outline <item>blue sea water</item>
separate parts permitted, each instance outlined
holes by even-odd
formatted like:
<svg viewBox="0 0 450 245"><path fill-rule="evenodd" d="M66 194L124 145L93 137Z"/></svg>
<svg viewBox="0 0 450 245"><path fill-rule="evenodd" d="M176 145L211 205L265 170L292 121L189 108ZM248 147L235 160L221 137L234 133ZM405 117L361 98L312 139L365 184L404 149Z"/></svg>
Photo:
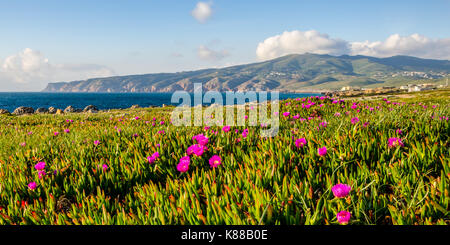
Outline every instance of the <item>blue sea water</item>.
<svg viewBox="0 0 450 245"><path fill-rule="evenodd" d="M31 107L35 109L42 107L45 108L53 107L63 109L70 105L76 108L82 109L88 105L95 105L99 110L114 109L122 109L131 107L133 105L137 104L142 107L169 105L178 105L178 103L171 103L172 93L56 93L34 92L0 92L0 109L6 109L11 112L15 110L17 107L24 106ZM279 93L279 100L292 98L316 96L321 94L305 93ZM225 93L223 93L223 101L226 101ZM194 101L192 93L191 95L191 101ZM270 98L270 93L267 93L269 100Z"/></svg>

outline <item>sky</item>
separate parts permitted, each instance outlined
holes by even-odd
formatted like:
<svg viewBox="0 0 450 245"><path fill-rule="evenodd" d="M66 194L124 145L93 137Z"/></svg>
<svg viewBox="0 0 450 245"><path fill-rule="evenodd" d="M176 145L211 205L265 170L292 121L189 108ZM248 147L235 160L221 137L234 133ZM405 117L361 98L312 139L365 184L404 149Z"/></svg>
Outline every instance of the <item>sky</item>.
<svg viewBox="0 0 450 245"><path fill-rule="evenodd" d="M10 1L0 0L0 91L40 91L50 82L81 80L95 77L166 72L175 72L215 67L221 67L262 61L294 53L313 53L337 55L366 55L378 57L387 57L395 55L408 55L425 58L450 60L450 0L410 1L398 0L394 1L306 0L267 1L263 0L213 0L209 1L173 0L126 0L39 0L18 0Z"/></svg>

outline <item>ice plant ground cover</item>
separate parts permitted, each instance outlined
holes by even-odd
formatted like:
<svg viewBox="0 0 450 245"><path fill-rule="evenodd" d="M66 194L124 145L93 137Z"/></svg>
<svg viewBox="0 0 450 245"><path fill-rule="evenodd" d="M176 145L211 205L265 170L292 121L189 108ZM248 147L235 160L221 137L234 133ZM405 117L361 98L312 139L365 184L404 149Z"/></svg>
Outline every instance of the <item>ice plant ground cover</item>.
<svg viewBox="0 0 450 245"><path fill-rule="evenodd" d="M280 102L280 131L273 139L259 136L259 127L174 127L170 122L171 108L144 108L88 114L0 116L0 224L275 224L380 224L450 224L449 191L450 176L449 155L449 131L450 101L448 95L443 98L433 97L409 99L344 100L322 97L292 99Z"/></svg>

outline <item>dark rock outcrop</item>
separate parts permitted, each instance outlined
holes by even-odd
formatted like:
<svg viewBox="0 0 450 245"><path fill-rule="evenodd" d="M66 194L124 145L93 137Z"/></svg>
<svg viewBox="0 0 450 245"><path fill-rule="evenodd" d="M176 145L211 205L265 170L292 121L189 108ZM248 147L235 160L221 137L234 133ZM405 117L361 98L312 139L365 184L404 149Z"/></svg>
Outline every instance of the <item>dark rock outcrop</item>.
<svg viewBox="0 0 450 245"><path fill-rule="evenodd" d="M98 108L96 106L92 105L89 105L85 107L83 111L84 112L89 112L94 113L98 112Z"/></svg>
<svg viewBox="0 0 450 245"><path fill-rule="evenodd" d="M32 114L34 113L34 109L30 107L25 107L21 106L23 107L19 107L14 110L13 114L17 115Z"/></svg>
<svg viewBox="0 0 450 245"><path fill-rule="evenodd" d="M48 112L48 113L53 114L55 114L57 110L55 107L49 107Z"/></svg>
<svg viewBox="0 0 450 245"><path fill-rule="evenodd" d="M8 110L4 109L0 109L0 114L10 114L10 112Z"/></svg>
<svg viewBox="0 0 450 245"><path fill-rule="evenodd" d="M71 113L75 112L75 108L71 107L73 106L69 106L64 109L64 113Z"/></svg>
<svg viewBox="0 0 450 245"><path fill-rule="evenodd" d="M37 114L42 114L47 113L50 111L46 108L39 108L34 112Z"/></svg>

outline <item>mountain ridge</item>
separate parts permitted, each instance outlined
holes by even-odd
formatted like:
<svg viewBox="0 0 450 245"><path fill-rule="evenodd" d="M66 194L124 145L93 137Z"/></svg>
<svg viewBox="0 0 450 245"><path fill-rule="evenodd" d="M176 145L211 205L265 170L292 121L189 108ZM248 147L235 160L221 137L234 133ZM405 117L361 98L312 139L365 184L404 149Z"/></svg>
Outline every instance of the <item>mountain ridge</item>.
<svg viewBox="0 0 450 245"><path fill-rule="evenodd" d="M425 59L409 56L395 56L384 58L358 55L354 56L347 55L335 56L324 54L292 54L264 61L221 68L210 68L198 70L169 73L154 73L96 78L67 82L49 83L43 92L173 92L178 90L193 91L193 84L201 81L204 90L233 91L268 91L272 90L287 91L294 91L335 90L345 86L359 86L369 87L403 85L419 79L433 79L447 77L450 73L450 60L442 60Z"/></svg>

